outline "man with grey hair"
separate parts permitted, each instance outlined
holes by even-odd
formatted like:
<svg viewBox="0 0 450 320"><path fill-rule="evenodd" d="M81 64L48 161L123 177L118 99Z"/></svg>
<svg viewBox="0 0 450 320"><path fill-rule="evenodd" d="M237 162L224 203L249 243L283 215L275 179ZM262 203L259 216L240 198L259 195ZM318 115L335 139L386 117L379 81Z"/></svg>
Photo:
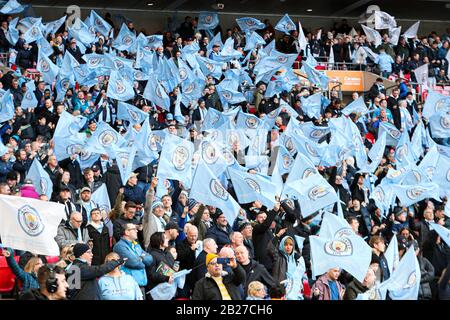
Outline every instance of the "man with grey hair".
<svg viewBox="0 0 450 320"><path fill-rule="evenodd" d="M206 238L203 242L203 249L198 255L196 258L193 269L193 279L194 283L203 278L207 272L207 267L206 269L205 261L207 254L211 253L213 254L217 254L218 247L214 239L208 238Z"/></svg>
<svg viewBox="0 0 450 320"><path fill-rule="evenodd" d="M60 249L64 247L73 245L77 243L83 243L87 244L90 239L88 231L83 224L83 218L81 213L77 211L71 213L69 220L64 223L59 225L55 239Z"/></svg>

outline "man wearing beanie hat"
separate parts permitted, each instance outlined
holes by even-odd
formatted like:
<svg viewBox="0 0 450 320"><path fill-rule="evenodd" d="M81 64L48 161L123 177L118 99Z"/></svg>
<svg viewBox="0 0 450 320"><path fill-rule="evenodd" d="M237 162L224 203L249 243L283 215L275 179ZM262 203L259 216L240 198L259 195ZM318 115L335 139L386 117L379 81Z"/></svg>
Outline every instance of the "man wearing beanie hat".
<svg viewBox="0 0 450 320"><path fill-rule="evenodd" d="M164 205L159 199L155 199L155 190L156 184L152 180L152 183L146 194L146 204L144 210L144 214L142 220L143 231L144 241L144 247L147 248L150 243L150 237L156 232L164 232L164 229L167 223L163 218L164 214Z"/></svg>
<svg viewBox="0 0 450 320"><path fill-rule="evenodd" d="M206 256L205 262L208 271L204 278L200 279L195 285L193 293L193 300L241 300L241 296L238 287L239 285L244 284L246 275L244 269L237 263L235 258L231 258L229 263L227 264L231 269L230 273L223 270L223 265L218 262L218 255L209 252Z"/></svg>
<svg viewBox="0 0 450 320"><path fill-rule="evenodd" d="M68 274L78 276L81 282L79 287L74 288L70 287L68 291L68 297L72 300L101 300L100 288L96 279L110 272L120 265L124 263L123 258L115 261L110 261L102 265L96 266L92 266L91 264L93 256L91 248L89 245L82 243L77 243L73 248L73 253L76 259L71 266L67 269Z"/></svg>
<svg viewBox="0 0 450 320"><path fill-rule="evenodd" d="M217 209L215 216L213 217L214 221L214 225L207 231L206 238L211 238L215 240L218 246L218 250L220 251L222 247L231 243L231 241L229 237L232 231L232 229L223 213L220 209Z"/></svg>

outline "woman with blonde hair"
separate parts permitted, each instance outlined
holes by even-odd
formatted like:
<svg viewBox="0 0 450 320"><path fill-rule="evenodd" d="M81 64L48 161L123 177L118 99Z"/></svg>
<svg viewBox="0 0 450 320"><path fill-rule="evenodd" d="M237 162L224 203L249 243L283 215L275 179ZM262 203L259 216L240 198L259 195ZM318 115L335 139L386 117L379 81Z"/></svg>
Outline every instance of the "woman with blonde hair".
<svg viewBox="0 0 450 320"><path fill-rule="evenodd" d="M246 300L265 300L266 294L266 289L264 285L264 284L258 281L251 281L248 287L247 296Z"/></svg>
<svg viewBox="0 0 450 320"><path fill-rule="evenodd" d="M22 281L22 291L26 291L32 289L39 289L39 284L37 278L37 273L40 267L44 265L43 261L39 257L35 256L31 257L23 269L19 266L14 257L14 250L3 248L3 254L6 258L8 265L11 269L18 279Z"/></svg>
<svg viewBox="0 0 450 320"><path fill-rule="evenodd" d="M127 274L120 270L120 265L113 270L100 278L98 282L100 288L101 298L103 300L143 300L143 294L139 286L132 276ZM105 258L105 263L112 261L116 261L120 259L120 256L114 252L110 252Z"/></svg>

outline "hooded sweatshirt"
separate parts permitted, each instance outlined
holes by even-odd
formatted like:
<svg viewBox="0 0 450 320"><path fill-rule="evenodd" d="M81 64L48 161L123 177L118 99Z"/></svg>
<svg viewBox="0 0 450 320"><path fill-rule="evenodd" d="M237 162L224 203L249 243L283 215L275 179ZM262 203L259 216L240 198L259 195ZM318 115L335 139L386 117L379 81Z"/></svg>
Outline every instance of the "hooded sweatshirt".
<svg viewBox="0 0 450 320"><path fill-rule="evenodd" d="M143 296L139 286L132 276L121 272L122 273L120 277L114 277L107 275L104 276L99 279L99 284L101 295L101 300L143 300Z"/></svg>

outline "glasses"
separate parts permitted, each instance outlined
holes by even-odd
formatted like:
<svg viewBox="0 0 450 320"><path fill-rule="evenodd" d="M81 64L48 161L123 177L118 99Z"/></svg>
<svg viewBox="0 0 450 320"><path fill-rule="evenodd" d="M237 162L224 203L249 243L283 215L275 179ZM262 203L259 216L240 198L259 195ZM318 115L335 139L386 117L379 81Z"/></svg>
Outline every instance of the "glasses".
<svg viewBox="0 0 450 320"><path fill-rule="evenodd" d="M137 228L129 228L131 229L126 229L129 231L137 231Z"/></svg>
<svg viewBox="0 0 450 320"><path fill-rule="evenodd" d="M82 220L72 220L77 223L81 223L84 221Z"/></svg>
<svg viewBox="0 0 450 320"><path fill-rule="evenodd" d="M220 264L217 262L211 262L207 265L210 266L216 266Z"/></svg>

